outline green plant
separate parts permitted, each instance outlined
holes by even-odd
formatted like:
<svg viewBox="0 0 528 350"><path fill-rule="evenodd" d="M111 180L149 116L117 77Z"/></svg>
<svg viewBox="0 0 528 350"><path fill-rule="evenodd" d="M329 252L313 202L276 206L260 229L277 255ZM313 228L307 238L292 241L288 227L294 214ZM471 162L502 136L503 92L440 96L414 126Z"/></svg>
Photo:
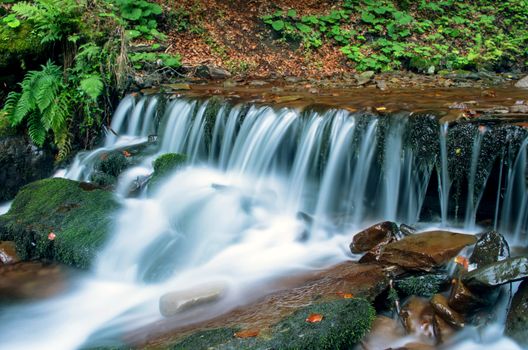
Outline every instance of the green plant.
<svg viewBox="0 0 528 350"><path fill-rule="evenodd" d="M174 55L162 53L144 52L139 53L133 53L129 55L130 60L134 67L134 68L138 69L142 68L146 64L157 64L163 67L178 68L181 66L181 57L178 55Z"/></svg>
<svg viewBox="0 0 528 350"><path fill-rule="evenodd" d="M162 13L162 9L158 4L143 0L112 0L118 6L120 17L125 20L128 31L128 34L132 39L140 37L144 37L150 40L155 38L164 40L165 36L157 30L157 22L156 17Z"/></svg>
<svg viewBox="0 0 528 350"><path fill-rule="evenodd" d="M70 114L70 94L64 83L61 68L50 62L49 62L38 71L29 71L26 75L24 79L20 84L21 92L10 92L8 96L4 109L13 127L27 120L28 133L34 143L39 146L43 145L49 130L53 132L56 144L61 148L66 146L68 137L67 126L67 121Z"/></svg>

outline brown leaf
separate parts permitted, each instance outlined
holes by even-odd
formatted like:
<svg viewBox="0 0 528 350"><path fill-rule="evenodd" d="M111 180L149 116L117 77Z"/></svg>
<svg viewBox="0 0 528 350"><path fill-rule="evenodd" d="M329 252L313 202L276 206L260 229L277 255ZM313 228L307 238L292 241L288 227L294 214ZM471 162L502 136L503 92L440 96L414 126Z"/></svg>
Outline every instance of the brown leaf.
<svg viewBox="0 0 528 350"><path fill-rule="evenodd" d="M256 337L259 335L260 331L255 329L249 329L245 330L242 330L233 334L237 338L247 338Z"/></svg>
<svg viewBox="0 0 528 350"><path fill-rule="evenodd" d="M468 269L468 265L469 265L468 259L462 256L458 256L454 258L455 263L456 263L462 266L466 270Z"/></svg>
<svg viewBox="0 0 528 350"><path fill-rule="evenodd" d="M345 293L345 292L340 291L336 293L338 296L344 299L350 299L354 297L353 294L349 293Z"/></svg>
<svg viewBox="0 0 528 350"><path fill-rule="evenodd" d="M311 323L317 323L322 321L323 320L323 316L322 314L318 314L312 313L307 317L305 321Z"/></svg>

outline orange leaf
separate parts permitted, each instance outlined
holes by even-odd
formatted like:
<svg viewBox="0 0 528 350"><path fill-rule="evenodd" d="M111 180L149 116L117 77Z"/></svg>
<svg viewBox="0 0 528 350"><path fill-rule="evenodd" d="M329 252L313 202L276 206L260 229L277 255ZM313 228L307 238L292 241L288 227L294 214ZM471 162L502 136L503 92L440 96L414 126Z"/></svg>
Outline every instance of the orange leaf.
<svg viewBox="0 0 528 350"><path fill-rule="evenodd" d="M127 151L125 150L122 152L125 157L129 157L132 155Z"/></svg>
<svg viewBox="0 0 528 350"><path fill-rule="evenodd" d="M56 234L52 232L51 231L48 235L48 240L52 241L56 238Z"/></svg>
<svg viewBox="0 0 528 350"><path fill-rule="evenodd" d="M259 330L251 329L247 329L249 330L243 330L235 333L234 336L238 338L246 338L257 337L259 334Z"/></svg>
<svg viewBox="0 0 528 350"><path fill-rule="evenodd" d="M350 299L354 297L353 294L349 293L345 293L345 292L340 291L336 293L338 296L344 299Z"/></svg>
<svg viewBox="0 0 528 350"><path fill-rule="evenodd" d="M321 314L310 314L306 319L305 321L311 323L317 323L322 321L323 317L323 315Z"/></svg>
<svg viewBox="0 0 528 350"><path fill-rule="evenodd" d="M462 256L458 256L454 258L455 263L456 263L463 266L464 269L467 270L469 264L468 259Z"/></svg>
<svg viewBox="0 0 528 350"><path fill-rule="evenodd" d="M376 110L379 111L384 111L388 108L384 107L377 107Z"/></svg>

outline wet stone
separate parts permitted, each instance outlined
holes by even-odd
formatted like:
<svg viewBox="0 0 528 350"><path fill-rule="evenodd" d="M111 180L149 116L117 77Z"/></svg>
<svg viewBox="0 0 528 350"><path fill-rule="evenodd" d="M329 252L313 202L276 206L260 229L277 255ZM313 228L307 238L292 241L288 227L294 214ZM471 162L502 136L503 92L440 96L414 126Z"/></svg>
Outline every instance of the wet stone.
<svg viewBox="0 0 528 350"><path fill-rule="evenodd" d="M519 80L515 85L515 87L522 88L528 88L528 76L525 76L525 77Z"/></svg>
<svg viewBox="0 0 528 350"><path fill-rule="evenodd" d="M473 235L462 234L445 231L431 231L406 237L399 241L387 244L384 248L378 260L382 263L387 264L394 264L410 270L429 270L440 265L444 264L454 257L466 246L475 243L476 239Z"/></svg>
<svg viewBox="0 0 528 350"><path fill-rule="evenodd" d="M479 296L470 291L464 284L460 279L457 279L454 284L453 284L448 302L448 305L453 309L461 313L466 313L491 304L489 300Z"/></svg>
<svg viewBox="0 0 528 350"><path fill-rule="evenodd" d="M433 319L434 311L427 299L416 297L411 297L402 308L400 312L400 317L407 332L418 336L425 340L429 340L433 338Z"/></svg>
<svg viewBox="0 0 528 350"><path fill-rule="evenodd" d="M511 258L490 264L482 268L477 269L467 273L462 276L462 280L466 286L472 290L486 290L503 284L520 280L528 277L528 257L517 257L515 258Z"/></svg>
<svg viewBox="0 0 528 350"><path fill-rule="evenodd" d="M363 347L367 349L385 349L389 348L400 339L406 335L405 330L401 324L401 323L394 319L384 316L377 316L373 323L370 331L362 341Z"/></svg>
<svg viewBox="0 0 528 350"><path fill-rule="evenodd" d="M492 263L506 259L510 256L510 251L509 246L505 238L499 233L495 231L491 231L485 233L479 238L469 259L470 264L474 264L478 267L483 267Z"/></svg>
<svg viewBox="0 0 528 350"><path fill-rule="evenodd" d="M413 235L417 233L417 230L414 228L410 226L405 224L401 224L399 228L401 233L405 236L408 236Z"/></svg>
<svg viewBox="0 0 528 350"><path fill-rule="evenodd" d="M463 316L451 308L448 304L448 299L441 294L437 294L430 300L431 305L435 311L435 313L442 317L447 323L456 328L461 328L465 325Z"/></svg>
<svg viewBox="0 0 528 350"><path fill-rule="evenodd" d="M435 313L433 320L433 326L434 334L438 345L446 342L451 337L456 333L456 329L454 328L439 315L440 314Z"/></svg>
<svg viewBox="0 0 528 350"><path fill-rule="evenodd" d="M430 297L443 290L448 286L449 286L450 278L447 274L441 273L436 274L428 274L416 276L410 276L397 279L394 283L397 290L403 295L415 295L419 296Z"/></svg>
<svg viewBox="0 0 528 350"><path fill-rule="evenodd" d="M368 251L372 249L380 244L389 242L394 239L395 236L398 231L398 226L394 223L389 221L385 221L372 226L358 233L354 236L351 244L350 245L350 249L352 253L359 253Z"/></svg>
<svg viewBox="0 0 528 350"><path fill-rule="evenodd" d="M220 284L207 284L198 286L194 288L171 292L164 294L160 299L159 305L160 313L165 317L170 317L195 307L202 306L219 300L226 288L225 284Z"/></svg>
<svg viewBox="0 0 528 350"><path fill-rule="evenodd" d="M520 286L513 299L507 318L505 328L505 334L515 340L523 347L528 347L528 330L527 332L528 324L528 280L525 280Z"/></svg>
<svg viewBox="0 0 528 350"><path fill-rule="evenodd" d="M12 264L17 262L21 259L18 256L16 252L16 247L15 242L9 241L0 241L0 265L5 264Z"/></svg>

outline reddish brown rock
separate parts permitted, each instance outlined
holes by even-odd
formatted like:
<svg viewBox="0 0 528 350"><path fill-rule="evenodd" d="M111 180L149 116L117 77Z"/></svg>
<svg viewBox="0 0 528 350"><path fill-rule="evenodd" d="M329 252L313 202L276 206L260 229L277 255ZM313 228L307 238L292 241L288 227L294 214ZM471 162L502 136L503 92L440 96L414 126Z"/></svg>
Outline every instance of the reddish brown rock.
<svg viewBox="0 0 528 350"><path fill-rule="evenodd" d="M398 226L394 223L389 221L385 221L372 226L358 233L354 236L352 241L350 247L351 252L356 254L369 251L379 245L385 243L392 241L398 231Z"/></svg>
<svg viewBox="0 0 528 350"><path fill-rule="evenodd" d="M487 305L488 303L486 300L476 295L469 290L459 278L454 282L448 302L449 306L456 311L462 313L466 313L482 307Z"/></svg>
<svg viewBox="0 0 528 350"><path fill-rule="evenodd" d="M0 265L0 300L40 299L52 296L62 291L66 285L66 279L64 267L57 265L49 265L39 262L19 262L19 263L7 265Z"/></svg>
<svg viewBox="0 0 528 350"><path fill-rule="evenodd" d="M445 231L432 231L405 237L401 240L387 244L384 248L378 260L382 263L397 265L410 270L429 270L434 267L444 264L457 255L464 247L476 243L476 238L472 235L462 234Z"/></svg>
<svg viewBox="0 0 528 350"><path fill-rule="evenodd" d="M410 334L415 334L425 340L432 340L434 335L433 328L433 319L434 311L427 299L412 296L405 304L402 308L400 315L406 330Z"/></svg>
<svg viewBox="0 0 528 350"><path fill-rule="evenodd" d="M10 241L0 241L0 264L12 264L17 262L20 261L20 260L16 252L16 246L14 242Z"/></svg>
<svg viewBox="0 0 528 350"><path fill-rule="evenodd" d="M463 316L456 311L451 308L448 304L448 299L441 294L435 294L432 298L430 302L437 315L441 316L443 320L444 320L450 325L458 329L464 327L464 320Z"/></svg>
<svg viewBox="0 0 528 350"><path fill-rule="evenodd" d="M445 342L456 333L456 329L454 328L439 315L435 313L433 320L433 327L434 333L437 343L437 344L441 344Z"/></svg>

